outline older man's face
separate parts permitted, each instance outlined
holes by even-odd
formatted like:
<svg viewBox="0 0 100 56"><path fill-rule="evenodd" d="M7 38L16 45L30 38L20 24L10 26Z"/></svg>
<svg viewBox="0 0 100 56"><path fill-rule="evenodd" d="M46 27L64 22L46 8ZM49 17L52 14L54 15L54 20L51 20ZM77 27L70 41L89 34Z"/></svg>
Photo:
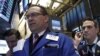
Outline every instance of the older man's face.
<svg viewBox="0 0 100 56"><path fill-rule="evenodd" d="M28 20L28 24L31 31L34 32L41 30L48 21L47 16L48 15L43 15L40 10L42 10L40 8L35 6L36 7L33 7L29 8L28 12L27 12L26 16Z"/></svg>

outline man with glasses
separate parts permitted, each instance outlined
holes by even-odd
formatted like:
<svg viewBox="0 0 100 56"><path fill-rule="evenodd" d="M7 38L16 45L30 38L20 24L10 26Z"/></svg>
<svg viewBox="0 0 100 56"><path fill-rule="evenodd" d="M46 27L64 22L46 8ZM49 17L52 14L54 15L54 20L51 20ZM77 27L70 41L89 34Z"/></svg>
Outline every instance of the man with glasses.
<svg viewBox="0 0 100 56"><path fill-rule="evenodd" d="M61 33L57 33L50 31L48 23L49 21L48 14L45 8L41 6L37 5L32 5L28 10L26 13L26 19L28 22L29 27L32 33L30 37L28 39L27 38L25 43L22 51L16 52L16 55L14 56L79 56L75 53L75 49L74 47L71 39L67 36Z"/></svg>
<svg viewBox="0 0 100 56"><path fill-rule="evenodd" d="M82 24L82 28L83 40L81 41L78 49L81 56L100 56L100 36L98 36L98 34L99 30L97 21L91 18L87 17L83 22Z"/></svg>

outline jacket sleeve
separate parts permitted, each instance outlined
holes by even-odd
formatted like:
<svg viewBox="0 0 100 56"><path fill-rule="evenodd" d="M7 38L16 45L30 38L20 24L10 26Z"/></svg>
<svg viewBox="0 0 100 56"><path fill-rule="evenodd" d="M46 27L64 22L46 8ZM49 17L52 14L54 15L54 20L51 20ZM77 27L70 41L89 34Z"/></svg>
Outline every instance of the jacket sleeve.
<svg viewBox="0 0 100 56"><path fill-rule="evenodd" d="M13 56L26 56L22 50L18 51L17 51L13 53Z"/></svg>
<svg viewBox="0 0 100 56"><path fill-rule="evenodd" d="M67 35L62 35L63 39L62 43L63 42L62 48L63 46L63 56L79 56L75 50L73 43L73 42L70 37L66 36Z"/></svg>
<svg viewBox="0 0 100 56"><path fill-rule="evenodd" d="M25 56L24 52L25 53L23 46L24 48L24 44L25 40L23 39L22 39L17 42L17 46L13 48L13 56Z"/></svg>

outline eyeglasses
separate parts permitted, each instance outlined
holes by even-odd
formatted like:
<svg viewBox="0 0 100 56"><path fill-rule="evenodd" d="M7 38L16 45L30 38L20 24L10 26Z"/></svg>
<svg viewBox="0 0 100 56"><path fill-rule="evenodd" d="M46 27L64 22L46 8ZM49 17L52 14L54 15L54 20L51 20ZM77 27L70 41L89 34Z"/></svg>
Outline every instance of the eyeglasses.
<svg viewBox="0 0 100 56"><path fill-rule="evenodd" d="M43 14L37 13L33 13L26 15L27 20L29 17L35 17Z"/></svg>

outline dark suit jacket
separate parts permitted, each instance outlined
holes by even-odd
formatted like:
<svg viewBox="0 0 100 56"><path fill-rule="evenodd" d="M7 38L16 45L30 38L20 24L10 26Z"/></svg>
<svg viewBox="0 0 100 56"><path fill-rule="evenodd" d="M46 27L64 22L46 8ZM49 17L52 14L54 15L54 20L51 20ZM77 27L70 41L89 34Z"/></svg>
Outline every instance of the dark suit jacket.
<svg viewBox="0 0 100 56"><path fill-rule="evenodd" d="M88 53L89 49L88 51L88 46L84 40L82 40L79 45L78 48L78 49L80 56L88 56L89 54ZM100 37L98 37L98 40L96 44L95 45L95 50L94 48L95 52L95 56L100 56Z"/></svg>

